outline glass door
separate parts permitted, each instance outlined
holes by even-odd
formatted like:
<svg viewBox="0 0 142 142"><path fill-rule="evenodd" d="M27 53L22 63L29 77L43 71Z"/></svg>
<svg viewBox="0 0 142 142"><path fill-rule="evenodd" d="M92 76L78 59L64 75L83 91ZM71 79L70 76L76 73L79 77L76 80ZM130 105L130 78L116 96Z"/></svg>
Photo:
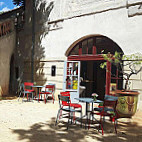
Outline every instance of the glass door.
<svg viewBox="0 0 142 142"><path fill-rule="evenodd" d="M78 98L79 96L79 92L80 76L80 62L78 61L65 61L64 66L64 80L63 87L63 91L69 91L71 95L71 101L74 102L78 102L73 98Z"/></svg>

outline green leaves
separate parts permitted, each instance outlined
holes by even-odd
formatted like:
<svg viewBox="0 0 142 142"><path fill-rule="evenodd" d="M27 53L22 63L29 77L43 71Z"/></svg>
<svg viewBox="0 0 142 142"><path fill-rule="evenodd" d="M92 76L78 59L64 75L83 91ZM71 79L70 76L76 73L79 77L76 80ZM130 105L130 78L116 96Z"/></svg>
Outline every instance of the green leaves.
<svg viewBox="0 0 142 142"><path fill-rule="evenodd" d="M122 63L122 61L125 61L132 62L132 64L138 65L142 64L142 55L138 53L129 55L123 55L122 57L122 53L118 52L114 52L116 53L113 55L108 52L107 54L102 54L102 55L104 58L104 60L108 61L116 65L117 67L117 65ZM100 66L101 68L105 68L106 64L102 63Z"/></svg>
<svg viewBox="0 0 142 142"><path fill-rule="evenodd" d="M17 6L24 6L25 4L25 0L12 0L13 4Z"/></svg>
<svg viewBox="0 0 142 142"><path fill-rule="evenodd" d="M106 62L100 64L100 68L104 69L105 67L106 69Z"/></svg>
<svg viewBox="0 0 142 142"><path fill-rule="evenodd" d="M118 71L123 75L123 79L127 80L126 81L125 84L125 90L128 89L128 83L131 76L135 74L136 76L141 70L142 72L142 54L138 53L129 55L123 55L123 54L119 52L115 52L115 54L114 55L109 53L109 52L106 54L102 54L102 55L104 59L105 60L110 62L117 67ZM100 68L104 69L105 68L106 70L106 66L107 62L102 63L100 64ZM126 71L125 73L124 67L126 67L126 65L129 69L129 73Z"/></svg>
<svg viewBox="0 0 142 142"><path fill-rule="evenodd" d="M102 54L102 55L104 59L105 60L110 62L116 65L117 66L119 66L117 65L121 63L122 56L121 58L121 53L117 52L116 51L114 55L113 55L108 52L107 54ZM106 62L100 64L100 68L103 68L101 69L106 68Z"/></svg>

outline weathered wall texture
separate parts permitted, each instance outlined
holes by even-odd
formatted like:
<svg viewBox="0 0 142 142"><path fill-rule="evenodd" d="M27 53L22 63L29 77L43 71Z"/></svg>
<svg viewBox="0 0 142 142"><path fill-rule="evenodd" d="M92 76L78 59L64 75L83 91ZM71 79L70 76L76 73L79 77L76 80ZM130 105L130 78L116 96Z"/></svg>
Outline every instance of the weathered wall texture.
<svg viewBox="0 0 142 142"><path fill-rule="evenodd" d="M128 87L129 85L129 89L132 89L139 92L140 94L139 95L138 108L141 109L142 109L142 71L140 72L136 75L132 75L130 78L130 81ZM130 68L127 66L124 68L126 73L130 73ZM142 65L137 65L136 68L136 70L139 70ZM125 85L125 80L124 83Z"/></svg>
<svg viewBox="0 0 142 142"><path fill-rule="evenodd" d="M99 0L94 1L92 0L87 1L87 0L84 1L80 0L76 1L70 0L71 1L67 0L68 1L57 1L54 3L61 3L63 7L57 9L56 4L54 7L49 17L51 21L62 19L64 21L55 22L51 24L50 25L50 31L45 40L43 38L43 43L45 47L46 45L51 49L45 48L52 53L48 53L49 56L55 56L57 57L56 53L53 54L52 49L49 47L51 46L55 47L57 44L58 46L57 50L61 52L57 56L62 56L64 55L63 51L66 51L69 46L75 41L84 36L92 34L98 34L103 35L108 37L118 44L121 47L125 54L129 54L134 53L133 47L134 49L135 47L135 52L142 52L142 47L141 49L142 41L138 39L140 38L142 34L141 30L142 30L141 24L142 22L142 15L137 15L129 18L130 8L133 7L129 4L131 0L125 1L127 0L116 0L118 1L110 0L106 0L108 1L103 0L99 1ZM138 3L139 4L135 4L140 7L142 5ZM70 12L66 12L69 10L66 10L70 8ZM93 7L91 10L90 6L90 2L91 3L91 7ZM92 11L87 11L88 9ZM62 16L59 16L59 12L60 14ZM48 39L51 40L47 42ZM57 38L55 38L55 34Z"/></svg>
<svg viewBox="0 0 142 142"><path fill-rule="evenodd" d="M103 35L108 37L118 44L125 54L130 54L136 52L142 53L142 47L141 49L142 41L140 38L142 35L142 29L141 25L142 21L142 15L137 15L133 17L130 17L129 14L131 12L132 2L135 6L135 2L123 0L114 1L114 0L107 1L103 0L99 1L99 0L94 1L94 0L87 1L87 0L81 1L66 0L68 1L55 1L53 10L51 11L50 18L51 24L49 24L49 34L42 39L42 44L45 48L46 59L50 57L54 59L60 58L64 56L66 51L70 46L74 42L84 36L89 35L93 35L98 34ZM138 2L136 5L140 5ZM51 22L56 20L56 22Z"/></svg>
<svg viewBox="0 0 142 142"><path fill-rule="evenodd" d="M46 8L46 2L45 4L44 0L37 0L35 12L35 19L34 23L35 27L35 35L34 58L35 62L34 67L34 81L38 84L42 85L45 84L46 77L41 68L46 63L42 62L43 63L39 62L44 59L45 55L45 48L41 43L41 41L47 33L48 29L48 26L46 25L48 21L48 16L52 8L52 1L50 4L49 2ZM32 26L33 28L32 22L33 18L32 11L33 13L32 2L28 0L26 1L25 14L25 21L23 29L25 29L18 32L19 42L19 48L18 48L20 55L18 58L19 58L19 61L21 61L20 65L24 70L20 72L21 78L22 78L22 82L27 81L31 81L31 67L32 51L33 47L32 46L33 39L32 34Z"/></svg>
<svg viewBox="0 0 142 142"><path fill-rule="evenodd" d="M8 95L9 91L9 87L10 71L10 63L12 54L13 54L16 42L15 39L16 39L16 35L14 27L14 20L12 19L7 19L3 21L1 19L0 24L7 22L5 21L10 21L11 25L11 32L6 34L6 35L1 36L0 39L0 87L1 89L0 88L0 92L1 90L0 95Z"/></svg>
<svg viewBox="0 0 142 142"><path fill-rule="evenodd" d="M41 15L43 20L41 20L40 24L36 24L37 33L39 33L37 29L41 29L45 32L45 28L48 29L48 34L47 32L43 34L41 32L39 35L40 42L36 48L42 47L43 52L42 53L43 56L39 59L46 61L52 61L49 63L45 63L43 67L45 67L43 72L46 76L47 82L46 83L50 82L57 83L57 87L60 91L62 89L63 75L61 70L63 69L63 62L59 63L56 61L61 61L66 60L65 53L70 46L76 41L81 38L85 36L92 35L101 35L105 36L109 38L118 44L125 54L129 54L133 53L138 52L142 53L142 46L141 48L142 42L141 38L142 36L142 15L141 11L142 7L142 0L49 0L44 1L39 1L37 8L37 13L41 13L36 18L36 22L38 23ZM55 78L50 76L50 70L52 64L57 66L57 72L60 72L60 75ZM139 85L137 90L142 90L141 85ZM138 77L139 83L141 83L141 78ZM29 12L29 8L27 8L27 12ZM37 71L41 69L38 67ZM134 86L132 88L136 89ZM141 76L141 74L137 76ZM28 35L27 38L28 41Z"/></svg>

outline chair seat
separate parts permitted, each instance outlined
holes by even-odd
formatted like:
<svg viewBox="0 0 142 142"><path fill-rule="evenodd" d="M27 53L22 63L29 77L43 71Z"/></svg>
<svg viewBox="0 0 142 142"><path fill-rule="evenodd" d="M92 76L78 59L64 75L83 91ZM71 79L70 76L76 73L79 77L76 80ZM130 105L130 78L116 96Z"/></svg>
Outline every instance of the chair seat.
<svg viewBox="0 0 142 142"><path fill-rule="evenodd" d="M75 109L69 108L62 108L62 110L71 112L75 112Z"/></svg>
<svg viewBox="0 0 142 142"><path fill-rule="evenodd" d="M32 93L34 92L28 91L24 91L21 93Z"/></svg>
<svg viewBox="0 0 142 142"><path fill-rule="evenodd" d="M30 92L35 92L35 90L30 90L26 89L25 91Z"/></svg>
<svg viewBox="0 0 142 142"><path fill-rule="evenodd" d="M63 106L69 106L70 104L70 107L78 108L82 108L83 107L79 104L72 103L68 104L69 103L63 103Z"/></svg>
<svg viewBox="0 0 142 142"><path fill-rule="evenodd" d="M39 93L41 94L52 94L52 92L43 91L41 92Z"/></svg>
<svg viewBox="0 0 142 142"><path fill-rule="evenodd" d="M114 109L105 107L104 110L106 112L110 111L110 112L114 111ZM97 107L99 108L94 108L94 111L97 111L102 112L103 110L103 108Z"/></svg>
<svg viewBox="0 0 142 142"><path fill-rule="evenodd" d="M79 104L71 103L70 106L76 108L81 108L83 107Z"/></svg>

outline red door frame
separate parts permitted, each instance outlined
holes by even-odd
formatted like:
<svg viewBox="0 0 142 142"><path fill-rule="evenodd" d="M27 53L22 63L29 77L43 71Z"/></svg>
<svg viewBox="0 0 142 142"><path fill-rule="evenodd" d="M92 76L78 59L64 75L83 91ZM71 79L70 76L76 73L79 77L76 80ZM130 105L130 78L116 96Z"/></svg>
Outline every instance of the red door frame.
<svg viewBox="0 0 142 142"><path fill-rule="evenodd" d="M102 55L71 55L73 56L68 56L68 61L102 61L100 60L104 61L104 59ZM111 64L108 60L107 62L106 73L106 85L105 89L106 87L105 94L110 95L110 90L111 76Z"/></svg>

